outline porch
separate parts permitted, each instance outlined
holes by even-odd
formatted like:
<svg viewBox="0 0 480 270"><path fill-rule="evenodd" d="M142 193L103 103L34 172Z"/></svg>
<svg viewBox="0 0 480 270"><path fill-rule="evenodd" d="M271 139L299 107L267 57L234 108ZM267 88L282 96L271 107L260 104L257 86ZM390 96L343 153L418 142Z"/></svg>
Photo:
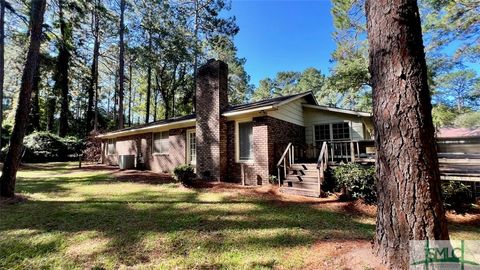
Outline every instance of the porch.
<svg viewBox="0 0 480 270"><path fill-rule="evenodd" d="M318 145L297 145L290 143L285 147L276 165L278 183L281 191L286 193L307 196L317 197L321 195L322 188L322 184L326 177L325 171L330 168L349 162L364 164L375 164L375 146L373 140L331 140L322 142ZM480 137L463 137L459 138L437 138L437 146L441 179L446 181L449 180L467 182L472 186L473 191L476 196L480 195Z"/></svg>

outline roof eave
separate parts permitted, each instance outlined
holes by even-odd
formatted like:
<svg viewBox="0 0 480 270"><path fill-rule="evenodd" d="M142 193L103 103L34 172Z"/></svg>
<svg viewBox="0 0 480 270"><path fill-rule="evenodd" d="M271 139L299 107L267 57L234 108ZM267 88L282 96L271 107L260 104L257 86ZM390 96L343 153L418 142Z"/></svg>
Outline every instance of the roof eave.
<svg viewBox="0 0 480 270"><path fill-rule="evenodd" d="M309 108L311 108L321 110L334 112L347 114L359 116L364 117L372 117L372 114L370 113L365 112L361 112L350 110L338 108L334 108L330 107L315 105L305 104L302 106Z"/></svg>
<svg viewBox="0 0 480 270"><path fill-rule="evenodd" d="M110 138L114 138L131 135L143 133L146 133L160 128L167 127L175 126L184 125L197 122L196 121L196 119L189 119L185 120L179 121L169 123L154 125L146 127L134 129L131 129L123 131L115 131L97 135L96 137L101 139L106 138L106 139Z"/></svg>
<svg viewBox="0 0 480 270"><path fill-rule="evenodd" d="M238 116L244 114L252 113L256 112L265 111L275 110L276 109L278 105L267 105L269 106L258 107L260 108L248 109L228 112L222 113L222 116L229 117L234 116Z"/></svg>

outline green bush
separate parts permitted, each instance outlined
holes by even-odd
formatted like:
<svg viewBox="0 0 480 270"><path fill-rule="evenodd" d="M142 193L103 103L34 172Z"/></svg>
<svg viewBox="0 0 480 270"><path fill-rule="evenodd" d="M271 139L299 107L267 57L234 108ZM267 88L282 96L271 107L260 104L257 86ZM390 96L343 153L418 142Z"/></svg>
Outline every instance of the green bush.
<svg viewBox="0 0 480 270"><path fill-rule="evenodd" d="M444 206L446 209L453 210L457 213L462 214L466 213L471 207L475 200L471 187L461 182L455 181L443 181L441 187L442 187L443 201Z"/></svg>
<svg viewBox="0 0 480 270"><path fill-rule="evenodd" d="M77 159L77 154L80 152L82 145L81 141L74 137L70 137L62 138L54 134L46 132L35 132L24 137L24 151L23 153L22 162L32 163L41 162L65 161ZM2 156L5 157L8 147L8 145L2 149Z"/></svg>
<svg viewBox="0 0 480 270"><path fill-rule="evenodd" d="M186 164L182 164L184 165L179 165L175 167L173 172L176 180L181 182L184 186L191 186L193 183L194 178L195 180L195 175L193 166Z"/></svg>
<svg viewBox="0 0 480 270"><path fill-rule="evenodd" d="M333 177L336 183L336 189L339 190L345 187L353 199L361 198L367 203L376 203L377 198L376 193L376 183L375 168L372 166L364 166L357 164L351 163L343 164L337 167L333 171Z"/></svg>

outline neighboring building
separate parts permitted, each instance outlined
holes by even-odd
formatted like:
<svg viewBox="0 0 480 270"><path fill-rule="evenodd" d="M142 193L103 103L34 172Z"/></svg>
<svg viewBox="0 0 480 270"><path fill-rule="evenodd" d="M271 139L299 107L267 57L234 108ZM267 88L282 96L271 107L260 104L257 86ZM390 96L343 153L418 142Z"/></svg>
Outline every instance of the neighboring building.
<svg viewBox="0 0 480 270"><path fill-rule="evenodd" d="M194 165L198 176L205 179L212 179L231 182L240 182L243 178L246 184L253 185L268 183L270 175L276 175L277 170L276 165L288 144L321 146L323 141L357 141L371 138L373 128L370 114L319 105L311 92L279 97L247 104L230 106L228 102L228 66L220 61L210 61L198 70L196 98L196 114L173 118L106 133L98 136L102 139L102 163L113 165L118 164L118 155L135 155L138 164L142 163L148 169L158 172L171 172L175 166L186 163Z"/></svg>
<svg viewBox="0 0 480 270"><path fill-rule="evenodd" d="M457 128L443 127L445 128L440 128L437 132L436 136L439 138L453 138L458 137L456 138L465 137L480 137L480 128Z"/></svg>

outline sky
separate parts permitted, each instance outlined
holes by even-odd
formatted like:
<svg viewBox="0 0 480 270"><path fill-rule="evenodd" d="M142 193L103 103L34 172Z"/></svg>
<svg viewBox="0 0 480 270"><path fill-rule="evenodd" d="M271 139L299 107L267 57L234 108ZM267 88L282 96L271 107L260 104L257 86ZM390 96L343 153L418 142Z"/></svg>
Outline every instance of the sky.
<svg viewBox="0 0 480 270"><path fill-rule="evenodd" d="M333 25L332 17L330 13L331 3L326 0L312 0L308 1L292 0L233 0L231 10L226 14L235 16L240 31L235 38L235 44L238 50L238 56L247 59L245 69L251 77L251 83L257 86L259 81L267 77L274 77L278 71L301 71L309 67L315 67L327 75L331 66L329 61L332 52L335 48L335 44L332 39Z"/></svg>

